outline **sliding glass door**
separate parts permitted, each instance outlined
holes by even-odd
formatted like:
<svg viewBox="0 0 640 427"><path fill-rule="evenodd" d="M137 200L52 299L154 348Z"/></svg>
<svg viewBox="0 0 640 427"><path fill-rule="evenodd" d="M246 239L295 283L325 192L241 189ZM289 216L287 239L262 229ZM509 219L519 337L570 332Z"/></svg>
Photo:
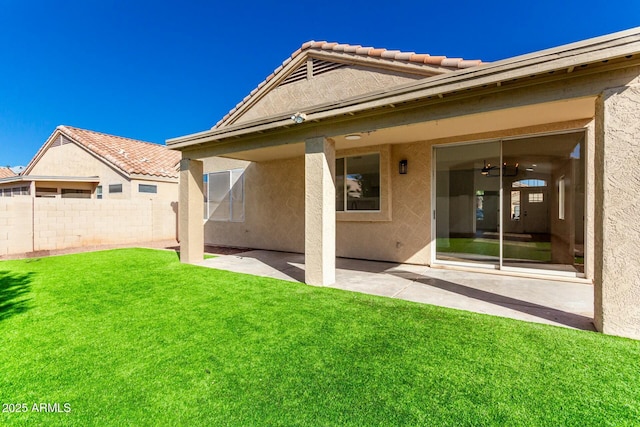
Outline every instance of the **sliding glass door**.
<svg viewBox="0 0 640 427"><path fill-rule="evenodd" d="M539 270L569 274L584 273L585 151L584 132L568 133L470 144L435 147L435 217L436 247L435 262L471 264L493 268Z"/></svg>
<svg viewBox="0 0 640 427"><path fill-rule="evenodd" d="M500 185L499 177L488 179L482 173L488 170L495 172L495 167L500 161L500 142L460 145L436 148L436 260L455 262L470 262L492 266L498 266L500 258L499 231L500 209L499 197Z"/></svg>

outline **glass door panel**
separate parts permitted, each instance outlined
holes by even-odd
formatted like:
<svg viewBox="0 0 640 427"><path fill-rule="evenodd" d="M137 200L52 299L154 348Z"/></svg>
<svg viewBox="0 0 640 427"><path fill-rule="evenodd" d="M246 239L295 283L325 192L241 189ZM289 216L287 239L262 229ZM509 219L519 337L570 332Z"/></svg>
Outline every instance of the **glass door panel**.
<svg viewBox="0 0 640 427"><path fill-rule="evenodd" d="M510 267L564 271L573 273L584 272L583 258L584 240L584 133L569 133L503 141L502 149L503 227L503 267Z"/></svg>
<svg viewBox="0 0 640 427"><path fill-rule="evenodd" d="M470 262L498 266L500 258L500 238L499 234L500 204L500 142L493 142L442 147L435 148L436 215L436 260L451 262Z"/></svg>

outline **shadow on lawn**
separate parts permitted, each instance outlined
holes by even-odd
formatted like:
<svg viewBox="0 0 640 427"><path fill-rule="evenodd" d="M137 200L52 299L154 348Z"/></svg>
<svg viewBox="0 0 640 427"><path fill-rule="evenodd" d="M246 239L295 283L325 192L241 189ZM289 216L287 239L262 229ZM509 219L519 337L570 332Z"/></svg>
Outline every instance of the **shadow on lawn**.
<svg viewBox="0 0 640 427"><path fill-rule="evenodd" d="M29 304L30 300L27 296L30 291L30 285L32 273L26 274L19 274L6 271L0 271L0 322L8 318L26 311L30 308Z"/></svg>

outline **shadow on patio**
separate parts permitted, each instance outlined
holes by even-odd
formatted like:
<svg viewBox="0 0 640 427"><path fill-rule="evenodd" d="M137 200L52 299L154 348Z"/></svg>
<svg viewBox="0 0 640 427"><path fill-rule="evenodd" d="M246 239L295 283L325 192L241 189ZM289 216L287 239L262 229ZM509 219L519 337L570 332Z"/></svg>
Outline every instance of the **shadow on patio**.
<svg viewBox="0 0 640 427"><path fill-rule="evenodd" d="M361 260L336 258L336 283L330 287L376 295L528 321L593 331L593 288L591 284L471 272L436 269L424 266ZM205 260L202 265L214 268L298 282L304 282L304 254L257 250L251 250L246 252L219 256L213 259Z"/></svg>

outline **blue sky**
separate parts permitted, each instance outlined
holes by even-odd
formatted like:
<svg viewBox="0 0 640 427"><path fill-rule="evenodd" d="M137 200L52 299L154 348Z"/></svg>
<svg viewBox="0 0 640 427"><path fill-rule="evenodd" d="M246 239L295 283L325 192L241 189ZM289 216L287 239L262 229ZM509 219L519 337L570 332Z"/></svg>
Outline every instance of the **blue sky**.
<svg viewBox="0 0 640 427"><path fill-rule="evenodd" d="M640 25L640 0L501 1L339 1L308 2L282 1L136 1L103 0L64 1L0 0L0 165L26 165L57 125L64 124L159 143L171 138L208 129L243 98L306 40L323 40L447 56L492 61L630 28Z"/></svg>

